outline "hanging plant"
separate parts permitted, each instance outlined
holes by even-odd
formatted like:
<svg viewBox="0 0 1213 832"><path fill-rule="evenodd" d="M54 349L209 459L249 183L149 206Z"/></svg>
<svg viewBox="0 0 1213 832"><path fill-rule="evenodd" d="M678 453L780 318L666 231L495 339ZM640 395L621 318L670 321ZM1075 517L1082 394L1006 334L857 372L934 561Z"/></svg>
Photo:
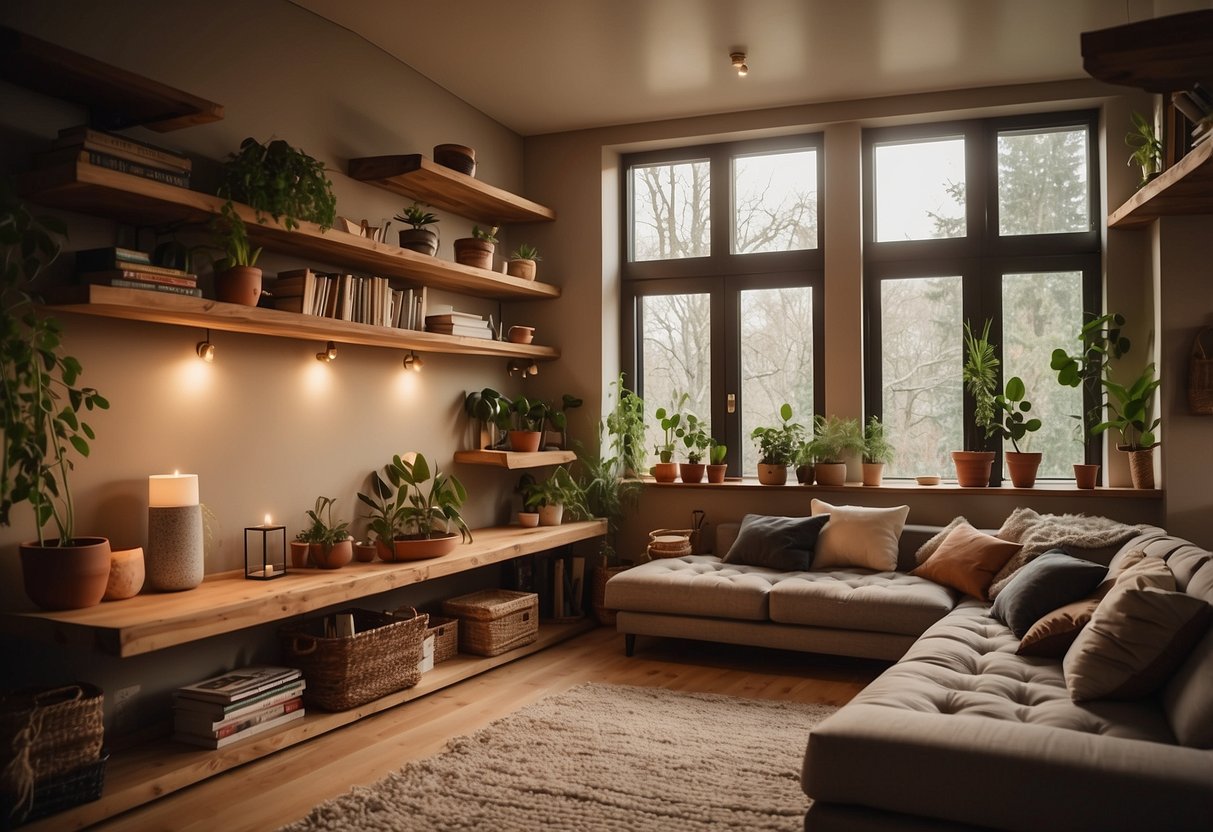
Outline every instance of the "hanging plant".
<svg viewBox="0 0 1213 832"><path fill-rule="evenodd" d="M257 211L258 220L263 222L265 213L282 222L289 231L297 228L300 220L314 222L324 229L331 227L335 220L336 203L331 181L326 177L324 164L279 139L263 144L250 136L242 142L239 151L230 155L223 165L221 182L218 192L220 196L250 205Z"/></svg>

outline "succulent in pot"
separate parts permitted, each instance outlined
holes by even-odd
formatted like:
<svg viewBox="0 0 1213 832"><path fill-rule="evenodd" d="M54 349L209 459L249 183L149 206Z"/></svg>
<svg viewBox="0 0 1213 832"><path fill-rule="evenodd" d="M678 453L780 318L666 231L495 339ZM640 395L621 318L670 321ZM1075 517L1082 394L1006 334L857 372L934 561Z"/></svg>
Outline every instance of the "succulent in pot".
<svg viewBox="0 0 1213 832"><path fill-rule="evenodd" d="M537 271L537 262L542 259L536 247L531 244L523 243L513 252L507 264L507 274L527 280L535 280Z"/></svg>
<svg viewBox="0 0 1213 832"><path fill-rule="evenodd" d="M484 230L478 225L473 225L472 237L456 239L454 243L455 258L457 263L477 268L492 270L495 247L498 241L496 234L498 227L494 226Z"/></svg>
<svg viewBox="0 0 1213 832"><path fill-rule="evenodd" d="M437 231L428 227L436 224L440 221L433 213L425 211L421 202L415 202L401 213L394 216L395 220L403 222L411 227L399 230L400 247L431 256L436 256L439 244L439 237Z"/></svg>
<svg viewBox="0 0 1213 832"><path fill-rule="evenodd" d="M308 544L307 565L328 569L337 569L347 564L353 559L353 543L348 528L348 521L333 521L332 510L337 499L330 497L318 496L314 508L305 512L310 524L296 535L296 542Z"/></svg>

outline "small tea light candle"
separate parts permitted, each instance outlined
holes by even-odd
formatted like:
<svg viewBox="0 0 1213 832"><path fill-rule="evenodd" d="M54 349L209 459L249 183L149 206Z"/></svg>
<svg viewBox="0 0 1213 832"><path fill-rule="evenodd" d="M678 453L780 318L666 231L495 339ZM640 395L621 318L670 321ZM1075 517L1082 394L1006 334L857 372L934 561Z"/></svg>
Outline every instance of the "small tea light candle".
<svg viewBox="0 0 1213 832"><path fill-rule="evenodd" d="M272 520L271 515L267 513L264 517L264 521L263 525L266 527L270 527L272 524Z"/></svg>
<svg viewBox="0 0 1213 832"><path fill-rule="evenodd" d="M274 576L275 568L273 564L267 564L264 569L264 576L268 578Z"/></svg>
<svg viewBox="0 0 1213 832"><path fill-rule="evenodd" d="M175 472L173 474L149 475L149 507L178 507L199 505L199 493L198 476L194 474L182 474Z"/></svg>

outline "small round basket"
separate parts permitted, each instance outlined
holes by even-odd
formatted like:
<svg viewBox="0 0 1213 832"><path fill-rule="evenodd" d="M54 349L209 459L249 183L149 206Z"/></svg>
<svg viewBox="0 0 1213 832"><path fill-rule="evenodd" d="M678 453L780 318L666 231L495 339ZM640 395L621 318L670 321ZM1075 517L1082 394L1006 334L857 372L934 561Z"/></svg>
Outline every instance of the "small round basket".
<svg viewBox="0 0 1213 832"><path fill-rule="evenodd" d="M672 558L686 556L692 554L691 535L692 529L659 529L650 532L647 550L650 558Z"/></svg>

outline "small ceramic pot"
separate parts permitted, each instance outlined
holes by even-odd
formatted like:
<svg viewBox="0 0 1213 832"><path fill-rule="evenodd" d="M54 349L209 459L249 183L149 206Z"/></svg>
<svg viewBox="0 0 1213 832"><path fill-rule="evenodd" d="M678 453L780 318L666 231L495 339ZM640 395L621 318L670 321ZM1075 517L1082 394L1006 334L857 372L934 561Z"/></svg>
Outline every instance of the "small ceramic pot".
<svg viewBox="0 0 1213 832"><path fill-rule="evenodd" d="M262 269L254 267L237 266L214 275L216 297L219 301L248 306L257 306L262 293Z"/></svg>
<svg viewBox="0 0 1213 832"><path fill-rule="evenodd" d="M495 244L472 237L467 238L461 238L454 241L455 261L462 265L488 270L492 270Z"/></svg>
<svg viewBox="0 0 1213 832"><path fill-rule="evenodd" d="M537 527L539 523L540 517L538 512L519 512L517 516L520 527L530 528Z"/></svg>
<svg viewBox="0 0 1213 832"><path fill-rule="evenodd" d="M683 483L698 483L702 482L707 466L702 463L693 463L680 463L679 468L679 476Z"/></svg>
<svg viewBox="0 0 1213 832"><path fill-rule="evenodd" d="M363 543L359 542L354 545L354 557L359 562L368 563L373 561L376 556L376 546L372 543Z"/></svg>
<svg viewBox="0 0 1213 832"><path fill-rule="evenodd" d="M660 483L672 483L676 481L678 476L678 463L672 462L658 462L653 469L653 475L655 480Z"/></svg>
<svg viewBox="0 0 1213 832"><path fill-rule="evenodd" d="M533 340L535 328L530 326L511 326L507 332L507 337L510 342L521 344L530 344Z"/></svg>
<svg viewBox="0 0 1213 832"><path fill-rule="evenodd" d="M440 239L435 231L424 228L407 228L399 231L399 239L400 247L406 249L430 256L436 256Z"/></svg>
<svg viewBox="0 0 1213 832"><path fill-rule="evenodd" d="M527 452L534 452L539 450L543 435L542 431L526 431L508 430L510 449L514 451Z"/></svg>
<svg viewBox="0 0 1213 832"><path fill-rule="evenodd" d="M724 483L728 465L722 462L721 464L709 464L706 470L707 482L711 484Z"/></svg>
<svg viewBox="0 0 1213 832"><path fill-rule="evenodd" d="M507 274L526 280L535 280L537 271L536 261L532 259L515 258L508 261L507 268Z"/></svg>

